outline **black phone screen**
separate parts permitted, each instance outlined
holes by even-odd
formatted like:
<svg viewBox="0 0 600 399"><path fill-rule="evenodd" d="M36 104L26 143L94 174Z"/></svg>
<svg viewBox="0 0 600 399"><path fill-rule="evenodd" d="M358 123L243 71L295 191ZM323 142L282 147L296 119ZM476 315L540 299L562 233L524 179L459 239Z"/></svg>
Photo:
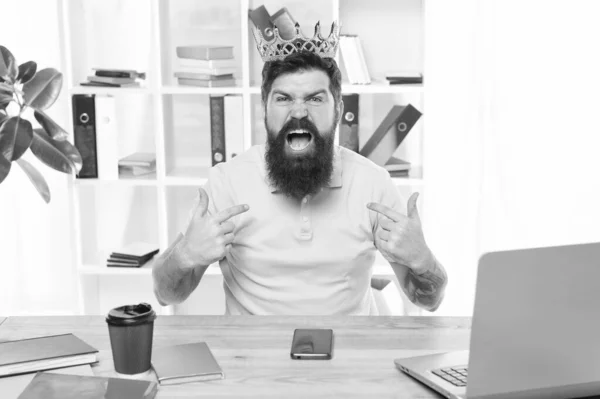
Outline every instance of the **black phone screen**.
<svg viewBox="0 0 600 399"><path fill-rule="evenodd" d="M333 330L329 329L295 329L293 337L291 351L291 359L304 359L327 360L332 358L333 340Z"/></svg>

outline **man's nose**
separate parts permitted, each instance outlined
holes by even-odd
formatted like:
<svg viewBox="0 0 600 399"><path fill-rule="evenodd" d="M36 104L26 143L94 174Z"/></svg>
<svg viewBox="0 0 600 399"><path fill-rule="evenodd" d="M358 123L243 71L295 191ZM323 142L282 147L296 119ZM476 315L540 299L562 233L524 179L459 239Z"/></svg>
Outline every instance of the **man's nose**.
<svg viewBox="0 0 600 399"><path fill-rule="evenodd" d="M292 117L296 119L301 119L307 116L308 114L307 108L305 102L303 101L295 101L293 105L292 104L291 117Z"/></svg>

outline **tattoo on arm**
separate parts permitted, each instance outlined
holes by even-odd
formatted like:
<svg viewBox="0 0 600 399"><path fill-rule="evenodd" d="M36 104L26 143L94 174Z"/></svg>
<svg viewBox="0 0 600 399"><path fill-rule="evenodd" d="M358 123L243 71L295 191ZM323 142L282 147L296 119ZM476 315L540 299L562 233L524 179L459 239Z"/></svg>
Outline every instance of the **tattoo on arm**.
<svg viewBox="0 0 600 399"><path fill-rule="evenodd" d="M405 293L412 302L424 308L429 311L434 311L438 308L442 301L447 280L447 276L445 270L438 264L437 260L434 260L432 267L423 274L417 274L410 270L406 273L404 284Z"/></svg>

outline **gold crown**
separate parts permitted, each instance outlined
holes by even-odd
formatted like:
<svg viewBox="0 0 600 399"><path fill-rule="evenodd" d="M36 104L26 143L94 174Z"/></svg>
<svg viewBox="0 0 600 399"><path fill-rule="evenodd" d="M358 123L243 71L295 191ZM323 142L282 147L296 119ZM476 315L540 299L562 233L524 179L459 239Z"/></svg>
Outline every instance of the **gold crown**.
<svg viewBox="0 0 600 399"><path fill-rule="evenodd" d="M281 38L277 28L273 28L274 38L269 41L264 39L261 31L253 26L253 31L258 50L264 62L270 61L281 60L293 53L303 51L310 51L324 58L334 58L339 45L339 24L334 20L329 36L325 38L321 35L320 22L315 25L315 32L312 38L305 37L300 29L299 23L295 22L295 36L288 40Z"/></svg>

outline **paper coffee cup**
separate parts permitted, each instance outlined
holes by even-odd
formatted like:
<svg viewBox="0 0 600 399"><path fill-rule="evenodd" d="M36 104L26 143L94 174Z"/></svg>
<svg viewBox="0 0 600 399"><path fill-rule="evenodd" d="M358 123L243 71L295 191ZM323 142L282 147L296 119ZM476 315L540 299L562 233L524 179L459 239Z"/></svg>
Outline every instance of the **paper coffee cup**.
<svg viewBox="0 0 600 399"><path fill-rule="evenodd" d="M151 363L153 332L153 327L156 314L150 305L146 303L142 303L135 305L127 305L115 308L109 311L106 320L108 326L115 370L118 373L131 375L143 373L147 371L151 368Z"/></svg>

